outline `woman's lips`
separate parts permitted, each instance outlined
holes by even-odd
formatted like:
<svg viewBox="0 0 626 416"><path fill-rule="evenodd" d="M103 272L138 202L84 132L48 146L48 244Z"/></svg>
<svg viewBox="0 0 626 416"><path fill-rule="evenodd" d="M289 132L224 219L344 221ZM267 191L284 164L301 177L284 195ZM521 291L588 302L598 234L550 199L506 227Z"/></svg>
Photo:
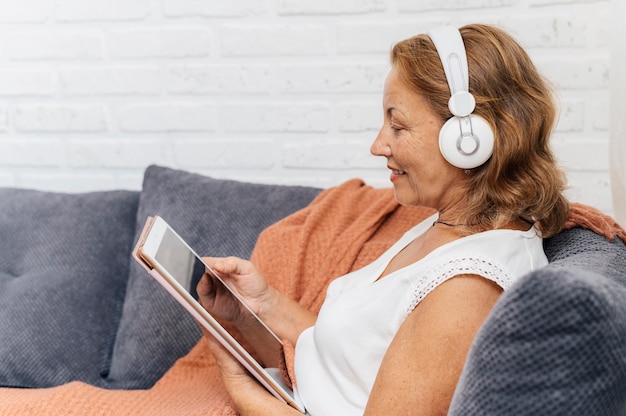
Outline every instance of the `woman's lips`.
<svg viewBox="0 0 626 416"><path fill-rule="evenodd" d="M392 182L399 179L406 174L406 172L401 170L395 169L390 168L391 172L390 179Z"/></svg>

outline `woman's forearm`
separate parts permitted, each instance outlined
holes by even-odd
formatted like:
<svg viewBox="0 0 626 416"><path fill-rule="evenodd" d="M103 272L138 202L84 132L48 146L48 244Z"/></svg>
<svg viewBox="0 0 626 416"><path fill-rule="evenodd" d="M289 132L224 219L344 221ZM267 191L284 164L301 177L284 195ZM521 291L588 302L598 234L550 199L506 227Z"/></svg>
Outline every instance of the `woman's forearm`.
<svg viewBox="0 0 626 416"><path fill-rule="evenodd" d="M297 339L301 332L315 324L316 319L316 315L302 306L294 300L272 288L272 296L270 301L265 303L262 308L258 312L260 318L282 339L286 339L295 345Z"/></svg>

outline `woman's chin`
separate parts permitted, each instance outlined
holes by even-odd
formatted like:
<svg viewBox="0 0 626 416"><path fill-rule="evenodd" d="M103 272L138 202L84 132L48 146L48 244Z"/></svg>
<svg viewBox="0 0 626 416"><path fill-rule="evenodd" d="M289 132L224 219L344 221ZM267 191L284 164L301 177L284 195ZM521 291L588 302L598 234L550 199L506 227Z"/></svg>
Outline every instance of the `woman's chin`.
<svg viewBox="0 0 626 416"><path fill-rule="evenodd" d="M396 200L400 205L407 206L412 206L417 205L414 195L407 195L407 193L401 190L398 190L398 188L394 187L394 196Z"/></svg>

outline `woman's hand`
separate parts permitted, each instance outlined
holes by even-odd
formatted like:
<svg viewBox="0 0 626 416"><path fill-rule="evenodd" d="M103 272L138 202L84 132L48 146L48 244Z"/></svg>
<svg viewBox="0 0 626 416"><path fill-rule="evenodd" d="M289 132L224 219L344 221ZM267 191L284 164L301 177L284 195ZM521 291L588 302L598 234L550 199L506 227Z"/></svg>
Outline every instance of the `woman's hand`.
<svg viewBox="0 0 626 416"><path fill-rule="evenodd" d="M202 258L207 265L218 273L222 279L273 332L281 339L286 339L295 345L297 339L301 332L315 323L316 316L293 300L282 294L272 287L251 262L236 257L216 258ZM199 301L203 307L220 317L234 323L239 327L245 327L245 322L240 319L244 315L239 313L239 306L226 301L224 290L206 273L197 285L197 292Z"/></svg>
<svg viewBox="0 0 626 416"><path fill-rule="evenodd" d="M210 334L206 334L205 338L209 344L209 346L215 357L222 376L225 387L235 406L241 415L269 415L284 416L301 415L301 413L275 398L256 381L252 378L238 361Z"/></svg>
<svg viewBox="0 0 626 416"><path fill-rule="evenodd" d="M212 258L206 257L202 259L211 268L217 272L222 279L257 315L261 315L263 308L271 306L276 293L258 271L254 265L248 261L236 257L218 258ZM209 273L205 273L197 287L199 302L208 310L216 313L222 318L235 322L239 316L239 304L230 301L230 297L225 293L225 289Z"/></svg>

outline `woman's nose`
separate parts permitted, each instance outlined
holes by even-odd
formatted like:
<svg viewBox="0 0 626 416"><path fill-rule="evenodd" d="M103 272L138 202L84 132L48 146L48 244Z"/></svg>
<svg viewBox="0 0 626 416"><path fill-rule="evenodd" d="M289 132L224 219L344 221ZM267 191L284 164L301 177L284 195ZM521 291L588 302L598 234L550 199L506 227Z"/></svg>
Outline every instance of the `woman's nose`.
<svg viewBox="0 0 626 416"><path fill-rule="evenodd" d="M377 156L390 156L391 153L389 145L387 143L383 129L382 127L374 141L370 147L370 154Z"/></svg>

